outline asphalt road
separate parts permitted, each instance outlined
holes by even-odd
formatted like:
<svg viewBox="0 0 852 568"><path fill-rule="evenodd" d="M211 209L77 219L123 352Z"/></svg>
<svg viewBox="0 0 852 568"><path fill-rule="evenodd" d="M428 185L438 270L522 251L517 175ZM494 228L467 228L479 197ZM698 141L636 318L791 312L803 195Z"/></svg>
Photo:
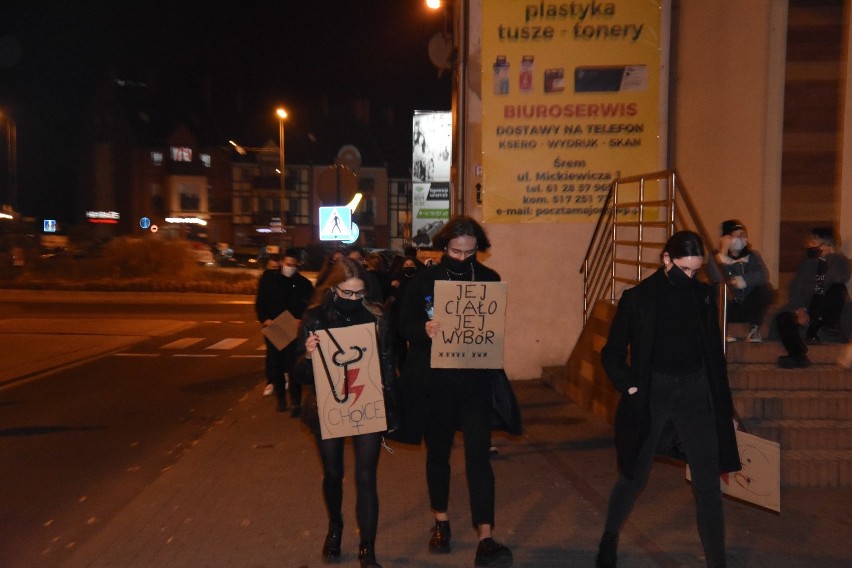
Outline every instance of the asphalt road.
<svg viewBox="0 0 852 568"><path fill-rule="evenodd" d="M0 567L56 566L108 522L110 518L167 469L263 377L263 342L253 313L253 298L170 294L99 294L15 293L0 302L0 521Z"/></svg>

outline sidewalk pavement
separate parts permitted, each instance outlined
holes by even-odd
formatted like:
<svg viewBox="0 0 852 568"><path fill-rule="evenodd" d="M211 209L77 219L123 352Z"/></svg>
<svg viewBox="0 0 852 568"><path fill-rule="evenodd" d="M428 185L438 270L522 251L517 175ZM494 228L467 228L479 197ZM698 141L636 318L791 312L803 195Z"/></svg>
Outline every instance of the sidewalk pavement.
<svg viewBox="0 0 852 568"><path fill-rule="evenodd" d="M321 471L313 439L300 421L276 410L272 397L262 398L263 380L232 408L180 460L104 525L93 527L94 532L64 565L68 567L318 567L327 521L320 490ZM516 567L543 568L594 565L594 556L604 521L608 493L616 475L611 427L558 395L539 380L513 382L523 413L525 433L517 437L494 435L500 454L492 459L497 482L497 513L495 537L513 549ZM781 515L725 499L728 548L731 567L847 567L852 565L852 491L846 490L783 489ZM445 568L472 567L477 540L470 523L462 450L458 442L454 451L450 514L453 530L452 554L432 556L426 550L432 520L426 495L423 450L391 442L393 453L383 451L379 463L380 519L377 546L378 561L385 567ZM704 566L694 518L694 501L682 467L669 462L656 462L649 481L622 533L619 555L621 568ZM354 486L351 476L353 456L347 448L342 566L357 566L357 527L354 517Z"/></svg>

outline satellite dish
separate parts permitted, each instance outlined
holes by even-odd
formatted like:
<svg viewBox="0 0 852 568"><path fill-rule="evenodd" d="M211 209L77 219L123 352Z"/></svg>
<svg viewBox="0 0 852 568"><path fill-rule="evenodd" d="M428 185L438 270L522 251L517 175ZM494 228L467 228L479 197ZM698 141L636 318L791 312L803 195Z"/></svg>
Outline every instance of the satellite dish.
<svg viewBox="0 0 852 568"><path fill-rule="evenodd" d="M450 70L453 48L451 35L441 32L433 35L428 44L428 54L431 61L438 69L439 76L446 70Z"/></svg>

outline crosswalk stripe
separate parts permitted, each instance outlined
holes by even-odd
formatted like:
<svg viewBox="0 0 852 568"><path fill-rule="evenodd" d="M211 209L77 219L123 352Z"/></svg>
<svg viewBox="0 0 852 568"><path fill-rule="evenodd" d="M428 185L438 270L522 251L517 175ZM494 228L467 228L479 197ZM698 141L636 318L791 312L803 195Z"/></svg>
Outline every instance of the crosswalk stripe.
<svg viewBox="0 0 852 568"><path fill-rule="evenodd" d="M245 338L226 338L210 346L206 347L206 349L217 350L225 350L232 349L246 342L248 340Z"/></svg>
<svg viewBox="0 0 852 568"><path fill-rule="evenodd" d="M119 353L115 353L114 356L125 357L159 357L161 354L153 353L130 353L123 352Z"/></svg>
<svg viewBox="0 0 852 568"><path fill-rule="evenodd" d="M186 337L174 341L162 346L162 349L184 349L204 340L204 338L198 337Z"/></svg>
<svg viewBox="0 0 852 568"><path fill-rule="evenodd" d="M213 354L188 354L178 353L173 355L174 357L195 358L206 358L217 357L217 355Z"/></svg>

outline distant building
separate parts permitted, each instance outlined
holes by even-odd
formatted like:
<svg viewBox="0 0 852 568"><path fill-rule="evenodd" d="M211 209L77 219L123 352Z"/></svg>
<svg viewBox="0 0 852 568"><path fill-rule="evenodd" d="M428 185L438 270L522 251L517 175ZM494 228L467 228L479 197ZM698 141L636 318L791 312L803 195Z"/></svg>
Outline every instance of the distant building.
<svg viewBox="0 0 852 568"><path fill-rule="evenodd" d="M333 156L327 143L317 154L330 158L332 162L320 165L285 161L285 190L281 191L279 146L271 141L257 148L210 143L216 138L196 122L180 121L173 125L148 108L155 108L144 85L122 83L104 84L93 106L88 145L81 153L85 161L78 199L81 223L87 211L108 212L118 220L115 224L100 224L92 227L103 236L151 234L154 226L158 238L200 240L211 244L224 242L235 248L255 248L267 245L306 247L317 242L318 206L347 204L356 190L364 196L352 219L360 228L359 244L366 247L402 249L410 237L411 183L406 180L390 180L387 166L363 163L361 150L353 144L339 144ZM356 118L357 129L340 126L339 137L359 137L352 132L364 127ZM359 116L367 112L365 104L353 106ZM331 128L322 139L327 140L338 130ZM373 147L370 155L381 156Z"/></svg>

